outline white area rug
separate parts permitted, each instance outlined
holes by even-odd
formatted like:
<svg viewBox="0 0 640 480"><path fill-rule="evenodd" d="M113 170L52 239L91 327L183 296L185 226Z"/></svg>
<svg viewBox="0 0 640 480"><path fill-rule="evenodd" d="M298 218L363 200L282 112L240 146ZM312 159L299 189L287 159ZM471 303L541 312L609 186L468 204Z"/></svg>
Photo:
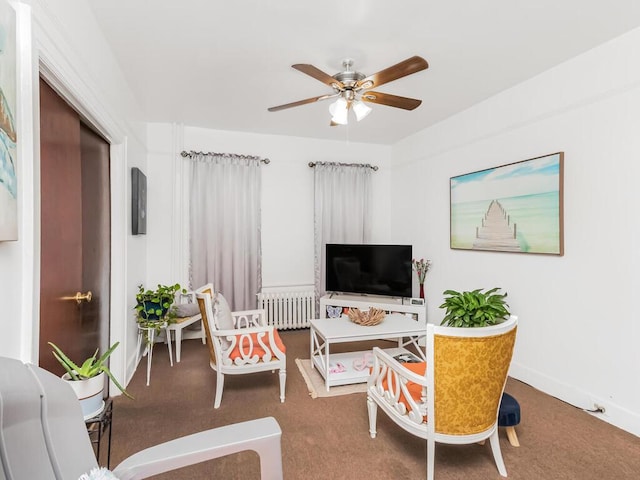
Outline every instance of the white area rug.
<svg viewBox="0 0 640 480"><path fill-rule="evenodd" d="M329 392L326 391L325 383L324 380L317 370L311 368L311 363L309 359L296 359L295 361L304 379L309 391L309 395L313 398L338 396L347 394L358 393L365 393L367 388L367 383L331 387Z"/></svg>

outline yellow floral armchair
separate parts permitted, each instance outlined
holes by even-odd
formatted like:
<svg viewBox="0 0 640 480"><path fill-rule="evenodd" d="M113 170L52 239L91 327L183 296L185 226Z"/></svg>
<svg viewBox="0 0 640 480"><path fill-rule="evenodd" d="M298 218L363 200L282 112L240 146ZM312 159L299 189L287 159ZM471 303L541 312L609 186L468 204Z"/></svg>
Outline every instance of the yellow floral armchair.
<svg viewBox="0 0 640 480"><path fill-rule="evenodd" d="M468 444L480 442L489 439L494 459L500 475L507 477L498 439L498 412L514 348L517 328L517 317L511 316L508 320L498 325L479 328L461 328L436 326L431 324L427 325L427 362L419 364L401 364L378 348L374 348L374 364L368 384L367 397L370 436L375 439L378 407L401 428L427 441L427 480L433 480L435 443Z"/></svg>

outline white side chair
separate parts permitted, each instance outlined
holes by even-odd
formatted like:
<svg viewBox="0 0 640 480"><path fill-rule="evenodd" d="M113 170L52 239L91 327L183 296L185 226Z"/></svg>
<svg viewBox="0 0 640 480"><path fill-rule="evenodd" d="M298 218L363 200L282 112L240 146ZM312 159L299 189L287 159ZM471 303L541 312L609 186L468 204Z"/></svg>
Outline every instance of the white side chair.
<svg viewBox="0 0 640 480"><path fill-rule="evenodd" d="M177 292L174 306L177 316L174 322L166 327L167 341L171 344L171 337L173 332L175 347L176 345L176 362L180 362L181 358L181 341L188 339L200 339L205 345L205 332L202 323L198 330L184 330L190 326L201 321L202 317L199 310L194 291L190 291L185 293ZM212 288L211 284L206 285Z"/></svg>
<svg viewBox="0 0 640 480"><path fill-rule="evenodd" d="M219 408L221 402L225 375L237 375L268 371L279 371L281 403L285 401L286 359L285 348L275 328L267 323L264 309L231 312L224 297L219 293L215 295L215 307L213 289L196 293L209 346L211 368L216 371L216 390L214 408Z"/></svg>
<svg viewBox="0 0 640 480"><path fill-rule="evenodd" d="M41 368L0 356L0 479L41 479L74 480L98 466L87 432L80 404L73 391L62 379ZM187 466L243 451L254 450L260 456L261 480L282 480L281 430L275 418L267 417L212 429L186 436L145 449L127 458L114 469L114 475L121 480L133 480L142 479Z"/></svg>

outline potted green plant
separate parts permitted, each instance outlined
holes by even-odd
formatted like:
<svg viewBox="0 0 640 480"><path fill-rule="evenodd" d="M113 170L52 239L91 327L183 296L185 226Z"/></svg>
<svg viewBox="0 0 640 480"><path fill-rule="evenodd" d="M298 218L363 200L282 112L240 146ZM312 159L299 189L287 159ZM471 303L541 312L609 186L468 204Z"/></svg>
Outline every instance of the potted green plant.
<svg viewBox="0 0 640 480"><path fill-rule="evenodd" d="M510 314L505 298L507 293L503 294L499 293L500 288L496 287L484 292L480 289L471 291L459 292L452 290L446 290L443 295L448 295L445 299L444 303L438 307L445 309L446 313L441 325L456 327L481 327L498 324L507 319Z"/></svg>
<svg viewBox="0 0 640 480"><path fill-rule="evenodd" d="M157 335L164 325L173 323L176 317L175 310L172 306L175 298L175 294L179 291L186 293L186 290L181 288L180 284L168 285L158 284L155 290L145 289L142 284L138 286L138 292L136 295L136 319L139 328L144 330L145 340L147 346L150 342L149 330L153 329Z"/></svg>
<svg viewBox="0 0 640 480"><path fill-rule="evenodd" d="M158 284L156 290L145 289L142 284L138 286L139 290L136 296L137 304L135 308L139 319L153 321L164 319L171 315L170 307L172 306L176 293L182 289L179 283L170 286ZM186 292L183 288L182 292Z"/></svg>
<svg viewBox="0 0 640 480"><path fill-rule="evenodd" d="M51 342L47 342L53 349L53 354L66 371L62 378L67 381L74 391L80 401L83 413L86 418L90 418L100 412L103 407L103 398L102 394L104 387L104 376L107 375L121 392L129 398L133 398L115 378L106 364L107 360L120 343L118 342L114 343L103 355L98 358L98 348L95 353L79 365L72 361L58 346Z"/></svg>

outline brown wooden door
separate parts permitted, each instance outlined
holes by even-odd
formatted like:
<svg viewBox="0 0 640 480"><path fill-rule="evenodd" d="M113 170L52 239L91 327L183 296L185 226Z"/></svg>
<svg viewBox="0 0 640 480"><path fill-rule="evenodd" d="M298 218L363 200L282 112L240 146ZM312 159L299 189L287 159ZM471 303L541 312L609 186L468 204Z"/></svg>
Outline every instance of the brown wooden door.
<svg viewBox="0 0 640 480"><path fill-rule="evenodd" d="M94 294L91 302L82 304L82 322L86 330L92 331L91 346L94 352L98 346L103 354L108 348L110 308L110 244L109 143L81 122L80 131L82 182L82 250L83 254L82 269L82 292L90 291Z"/></svg>
<svg viewBox="0 0 640 480"><path fill-rule="evenodd" d="M80 362L91 355L98 347L102 353L108 344L109 312L109 146L105 141L83 125L78 114L42 79L40 85L41 197L40 338L39 358L41 366L57 374L65 372L52 356L49 341L56 343L73 361ZM92 301L77 302L74 298L77 292L84 294L91 291Z"/></svg>

